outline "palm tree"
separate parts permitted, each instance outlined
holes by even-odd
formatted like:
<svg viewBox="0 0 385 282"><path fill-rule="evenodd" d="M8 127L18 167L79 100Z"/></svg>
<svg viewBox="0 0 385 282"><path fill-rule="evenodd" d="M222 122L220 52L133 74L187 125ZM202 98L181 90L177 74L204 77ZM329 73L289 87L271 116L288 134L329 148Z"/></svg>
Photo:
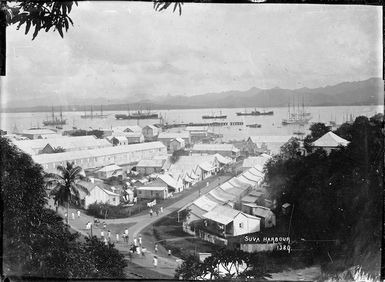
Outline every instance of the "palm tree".
<svg viewBox="0 0 385 282"><path fill-rule="evenodd" d="M81 174L82 168L79 166L75 166L74 163L67 162L65 167L60 165L56 168L60 172L59 174L53 173L49 173L45 175L46 182L47 186L53 187L50 193L50 196L54 196L54 200L56 205L60 205L64 206L64 203L67 203L67 216L66 220L68 225L69 219L69 204L73 195L79 198L79 190L85 192L88 196L89 192L85 187L78 183L80 179L81 180L85 180L87 178Z"/></svg>

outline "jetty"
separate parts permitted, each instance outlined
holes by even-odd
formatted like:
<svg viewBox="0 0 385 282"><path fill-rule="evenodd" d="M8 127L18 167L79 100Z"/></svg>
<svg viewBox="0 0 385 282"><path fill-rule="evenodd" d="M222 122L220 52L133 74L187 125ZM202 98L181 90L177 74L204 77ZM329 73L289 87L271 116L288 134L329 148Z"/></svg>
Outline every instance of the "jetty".
<svg viewBox="0 0 385 282"><path fill-rule="evenodd" d="M159 124L158 126L164 129L177 128L181 127L194 126L216 127L231 126L243 126L244 123L241 121L237 121L233 122L217 122L197 123L183 123L163 124Z"/></svg>

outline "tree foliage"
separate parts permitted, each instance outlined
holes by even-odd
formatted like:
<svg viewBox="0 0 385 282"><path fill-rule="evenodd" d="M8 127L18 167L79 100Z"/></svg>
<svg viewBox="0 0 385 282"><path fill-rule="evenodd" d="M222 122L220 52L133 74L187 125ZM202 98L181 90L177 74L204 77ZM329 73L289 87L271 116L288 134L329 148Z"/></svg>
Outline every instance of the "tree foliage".
<svg viewBox="0 0 385 282"><path fill-rule="evenodd" d="M33 31L32 39L35 39L38 34L41 30L48 32L51 28L59 33L59 34L63 39L64 31L68 31L70 25L73 26L73 22L69 15L74 3L77 7L77 1L24 1L18 1L5 4L6 10L6 16L8 25L17 24L17 29L19 29L25 24L25 34L28 34L30 30Z"/></svg>
<svg viewBox="0 0 385 282"><path fill-rule="evenodd" d="M154 1L154 7L155 11L159 11L166 10L168 7L173 6L173 12L175 12L177 8L180 16L182 12L182 8L183 2L172 2L158 1Z"/></svg>
<svg viewBox="0 0 385 282"><path fill-rule="evenodd" d="M190 254L177 269L175 273L175 279L204 280L237 278L265 279L272 276L265 271L262 262L256 254L248 253L238 250L232 250L224 247L218 249L214 252L202 262L199 259L196 255Z"/></svg>
<svg viewBox="0 0 385 282"><path fill-rule="evenodd" d="M71 163L67 162L65 167L60 165L57 168L60 174L53 173L49 173L45 175L46 185L53 188L49 194L54 197L55 204L64 205L64 203L67 203L67 222L68 224L69 211L68 213L70 201L74 198L79 199L79 190L83 191L85 194L89 194L89 192L86 188L79 184L79 180L83 180L86 178L81 174L82 168L79 166L75 166L73 162Z"/></svg>
<svg viewBox="0 0 385 282"><path fill-rule="evenodd" d="M331 243L315 244L315 251L320 255L330 250L337 252L342 256L348 257L351 261L362 256L362 252L377 250L380 243L380 233L382 218L382 205L384 150L383 142L384 138L382 129L383 125L383 115L377 115L369 119L362 116L357 118L353 124L344 124L334 133L350 141L349 146L333 151L328 155L324 150L319 149L305 156L298 156L294 158L287 158L281 154L272 158L266 166L266 179L271 192L281 205L286 202L294 204L292 228L292 235L298 239L302 238L306 240L334 240L338 247ZM323 127L319 125L317 133L313 132L309 139L317 137L323 133Z"/></svg>
<svg viewBox="0 0 385 282"><path fill-rule="evenodd" d="M305 149L309 152L311 151L311 144L318 139L331 130L323 123L314 123L316 124L312 124L309 129L310 129L311 133L305 137L304 141L304 145Z"/></svg>
<svg viewBox="0 0 385 282"><path fill-rule="evenodd" d="M74 5L78 6L77 1L33 1L29 0L27 1L17 1L13 2L1 1L0 4L1 11L4 11L7 25L11 25L16 24L18 30L25 25L25 34L27 34L31 31L33 31L32 40L36 38L40 31L48 32L50 30L57 31L62 38L64 37L64 31L67 32L70 26L73 26L73 21L69 15L71 12ZM173 7L173 13L178 9L180 15L181 15L183 2L174 2L154 1L154 9L159 12L168 9L169 7Z"/></svg>
<svg viewBox="0 0 385 282"><path fill-rule="evenodd" d="M63 224L62 218L53 211L45 207L47 203L47 196L44 186L44 180L42 168L33 162L30 156L22 152L14 146L9 144L7 139L0 137L1 167L1 202L3 209L2 223L3 229L3 273L8 276L64 278L97 278L102 277L119 278L124 276L123 269L126 264L122 256L111 244L106 246L94 238L88 239L84 242L80 242L78 233L70 232L67 225Z"/></svg>

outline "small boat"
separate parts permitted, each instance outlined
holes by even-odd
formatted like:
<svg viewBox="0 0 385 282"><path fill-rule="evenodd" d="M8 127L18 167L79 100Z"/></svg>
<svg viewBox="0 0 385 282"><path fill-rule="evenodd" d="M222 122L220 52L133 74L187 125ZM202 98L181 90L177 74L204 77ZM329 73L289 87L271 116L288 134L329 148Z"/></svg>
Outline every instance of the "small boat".
<svg viewBox="0 0 385 282"><path fill-rule="evenodd" d="M253 128L261 128L261 124L249 124L251 125L246 125L246 127Z"/></svg>

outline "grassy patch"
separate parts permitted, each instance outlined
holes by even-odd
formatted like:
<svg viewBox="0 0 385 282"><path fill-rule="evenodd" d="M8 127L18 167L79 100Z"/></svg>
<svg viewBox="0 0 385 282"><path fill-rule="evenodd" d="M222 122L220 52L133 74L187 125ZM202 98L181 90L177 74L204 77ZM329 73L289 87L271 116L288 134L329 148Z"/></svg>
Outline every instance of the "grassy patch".
<svg viewBox="0 0 385 282"><path fill-rule="evenodd" d="M217 247L217 246L208 242L193 237L182 230L182 223L177 221L177 214L178 213L174 212L158 221L152 226L145 228L142 235L144 236L146 242L151 242L153 246L154 242L158 242L160 252L167 253L167 250L171 250L172 254L177 257L183 257L195 252L213 252Z"/></svg>

